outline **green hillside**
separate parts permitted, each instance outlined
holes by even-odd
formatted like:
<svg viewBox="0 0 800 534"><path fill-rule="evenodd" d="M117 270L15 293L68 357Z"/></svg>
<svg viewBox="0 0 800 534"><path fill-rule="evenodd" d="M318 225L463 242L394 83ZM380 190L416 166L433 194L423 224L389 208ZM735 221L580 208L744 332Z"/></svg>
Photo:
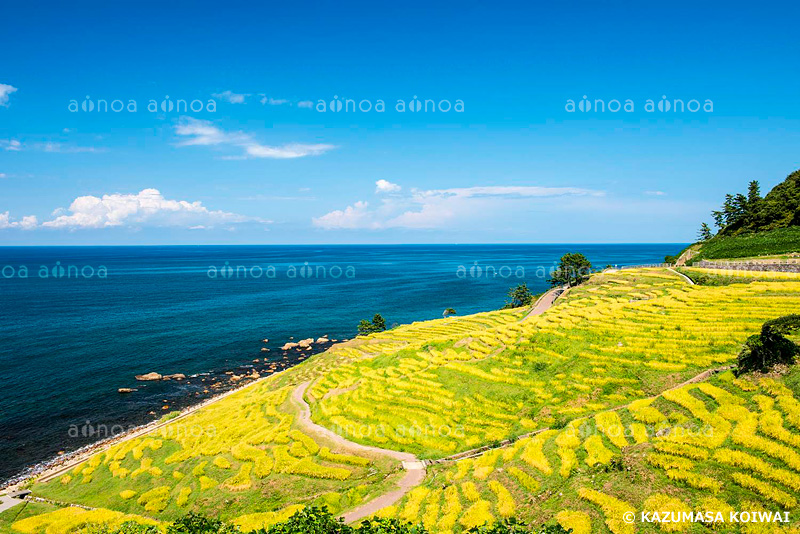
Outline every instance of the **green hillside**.
<svg viewBox="0 0 800 534"><path fill-rule="evenodd" d="M780 282L763 280L719 286L691 285L667 269L635 269L594 275L587 283L575 288L542 315L528 317L523 310L505 310L406 325L338 345L285 372L256 383L147 435L118 444L55 478L30 486L36 496L98 509L41 506L0 514L0 531L21 534L67 534L101 522L115 526L127 520L161 526L191 511L232 522L244 533L282 521L306 505L326 505L338 515L395 489L401 470L398 460L353 449L357 444L407 452L436 461L423 481L394 504L375 510L381 516L424 525L429 533L459 534L476 525L513 516L535 524L558 522L579 534L657 532L659 526L621 523L621 513L631 510L787 510L793 517L800 512L800 408L798 371L737 379L729 372L707 377L701 372L733 364L742 343L766 321L800 309L800 274ZM314 421L346 438L348 447L308 428L293 395L303 390ZM459 460L446 457L476 447L498 447L477 456ZM712 532L712 526L697 523L675 531ZM766 532L797 532L771 526ZM698 383L680 385L699 375Z"/></svg>

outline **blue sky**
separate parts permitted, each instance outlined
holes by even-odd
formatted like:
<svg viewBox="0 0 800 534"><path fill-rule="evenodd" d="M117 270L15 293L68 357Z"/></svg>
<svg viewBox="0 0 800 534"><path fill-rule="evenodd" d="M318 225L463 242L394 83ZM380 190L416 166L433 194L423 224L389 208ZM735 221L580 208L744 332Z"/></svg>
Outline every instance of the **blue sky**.
<svg viewBox="0 0 800 534"><path fill-rule="evenodd" d="M743 191L750 179L759 179L766 191L800 166L799 43L794 26L800 6L784 3L554 3L453 2L449 3L246 3L57 2L4 5L0 30L0 204L0 245L57 244L634 242L687 242L727 192ZM646 111L646 101L661 102L662 98L713 104L713 111ZM590 102L630 101L634 111L566 111L569 99L579 104L585 94ZM202 110L147 111L151 99L160 107L166 98L201 103ZM82 104L101 100L125 103L126 111L82 111ZM373 107L370 111L330 111L335 96ZM410 112L416 98L435 102L437 111Z"/></svg>

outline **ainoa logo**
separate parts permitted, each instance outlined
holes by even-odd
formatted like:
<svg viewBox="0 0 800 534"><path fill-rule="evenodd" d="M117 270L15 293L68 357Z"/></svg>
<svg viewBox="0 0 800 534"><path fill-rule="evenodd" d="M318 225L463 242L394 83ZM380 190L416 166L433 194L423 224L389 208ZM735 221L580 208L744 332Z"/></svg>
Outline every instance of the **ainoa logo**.
<svg viewBox="0 0 800 534"><path fill-rule="evenodd" d="M588 112L601 113L609 112L614 113L620 112L629 113L635 112L636 108L634 101L630 99L613 99L609 100L599 99L590 100L586 94L576 103L573 99L568 99L565 105L565 110L569 113L580 112L584 113ZM660 112L665 113L669 112L678 113L688 112L693 113L701 112L708 113L713 113L713 101L709 99L702 100L692 99L686 101L682 99L668 99L666 95L662 95L661 99L657 101L650 99L644 100L644 111L648 113Z"/></svg>
<svg viewBox="0 0 800 534"><path fill-rule="evenodd" d="M182 99L171 99L168 94L160 101L153 99L147 100L146 111L153 113L162 112L167 113L171 112L182 113L216 112L216 101L212 99L205 101L198 99L189 101ZM111 100L101 99L93 100L88 94L83 101L69 100L68 111L73 113L82 112L106 113L110 111L115 113L124 112L134 113L138 111L138 104L136 100L128 99L126 104L124 100L118 99Z"/></svg>
<svg viewBox="0 0 800 534"><path fill-rule="evenodd" d="M430 99L419 99L415 94L412 99L408 101L398 98L394 106L394 111L400 113L410 112L415 113L432 113L437 112L446 113L450 112L463 113L465 109L463 100L459 99L453 101L445 99L438 100ZM344 98L334 95L333 99L329 102L322 99L318 100L315 108L318 113L330 112L334 113L343 112L347 113L354 112L360 112L364 113L373 112L382 113L386 111L386 102L381 99L374 100L366 99L359 100Z"/></svg>
<svg viewBox="0 0 800 534"><path fill-rule="evenodd" d="M108 272L107 267L102 265L97 268L90 265L85 265L81 267L73 265L63 266L59 260L52 268L42 264L36 273L40 279L59 279L63 278L72 279L90 279L95 278L104 279L108 279ZM26 279L32 276L27 266L23 265L18 267L7 265L0 269L0 276L6 279L15 278Z"/></svg>

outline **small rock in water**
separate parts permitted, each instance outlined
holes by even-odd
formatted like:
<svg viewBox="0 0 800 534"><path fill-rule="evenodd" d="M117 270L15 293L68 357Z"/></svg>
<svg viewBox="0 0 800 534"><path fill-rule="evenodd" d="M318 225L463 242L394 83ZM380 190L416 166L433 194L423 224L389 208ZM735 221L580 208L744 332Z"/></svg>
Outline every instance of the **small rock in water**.
<svg viewBox="0 0 800 534"><path fill-rule="evenodd" d="M130 393L138 391L138 389L132 388L119 388L118 391L120 393Z"/></svg>
<svg viewBox="0 0 800 534"><path fill-rule="evenodd" d="M161 374L153 372L152 372L141 375L136 375L135 378L138 381L154 381L163 379Z"/></svg>

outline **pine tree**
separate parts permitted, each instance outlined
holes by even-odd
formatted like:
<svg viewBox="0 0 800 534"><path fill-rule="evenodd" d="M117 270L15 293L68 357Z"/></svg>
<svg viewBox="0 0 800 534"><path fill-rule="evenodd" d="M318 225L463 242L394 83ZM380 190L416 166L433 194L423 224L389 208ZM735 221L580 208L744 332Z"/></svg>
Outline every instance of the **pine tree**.
<svg viewBox="0 0 800 534"><path fill-rule="evenodd" d="M713 237L711 230L707 223L703 222L698 233L698 239L701 241L707 241Z"/></svg>

